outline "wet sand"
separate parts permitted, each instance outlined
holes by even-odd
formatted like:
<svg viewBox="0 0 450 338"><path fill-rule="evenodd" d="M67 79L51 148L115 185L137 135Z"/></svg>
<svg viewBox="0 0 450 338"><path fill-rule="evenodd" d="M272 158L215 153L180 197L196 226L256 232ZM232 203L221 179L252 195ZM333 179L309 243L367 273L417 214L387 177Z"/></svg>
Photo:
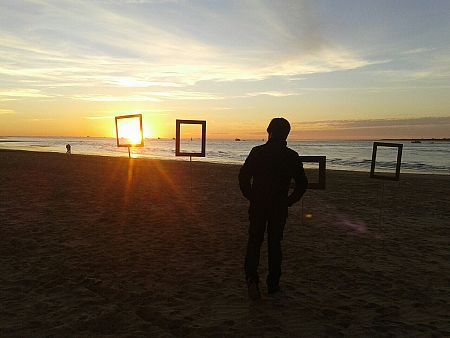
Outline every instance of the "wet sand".
<svg viewBox="0 0 450 338"><path fill-rule="evenodd" d="M302 220L300 203L291 208L285 233L282 287L285 293L269 298L262 284L263 298L258 302L250 302L247 297L243 273L243 258L247 235L247 202L240 194L237 182L238 166L192 162L192 180L189 162L118 158L0 150L0 337L81 336L142 337L413 337L450 336L450 277L448 268L450 241L450 176L401 174L401 182L384 182L384 207L380 224L379 198L383 182L369 178L367 172L327 171L327 191L309 190L304 197L304 213L307 217ZM261 277L266 273L266 249L264 245L261 261Z"/></svg>

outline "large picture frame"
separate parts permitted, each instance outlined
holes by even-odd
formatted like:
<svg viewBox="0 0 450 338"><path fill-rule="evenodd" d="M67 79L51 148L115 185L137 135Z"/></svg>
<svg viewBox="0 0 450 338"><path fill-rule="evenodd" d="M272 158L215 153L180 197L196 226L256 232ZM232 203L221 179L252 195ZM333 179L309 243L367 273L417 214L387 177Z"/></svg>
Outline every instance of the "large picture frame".
<svg viewBox="0 0 450 338"><path fill-rule="evenodd" d="M117 147L128 147L126 148L135 147L142 147L144 146L144 142L143 123L142 114L133 114L131 115L116 116L115 118L116 134ZM140 142L138 143L121 143L119 137L119 128L118 121L125 119L129 119L130 118L139 118L140 136Z"/></svg>
<svg viewBox="0 0 450 338"><path fill-rule="evenodd" d="M176 119L176 139L175 156L201 157L206 157L206 120L194 120ZM181 125L183 124L201 125L202 129L202 133L201 150L200 152L182 152L180 144L181 142Z"/></svg>
<svg viewBox="0 0 450 338"><path fill-rule="evenodd" d="M373 146L371 166L370 175L371 178L386 180L399 181L400 175L401 160L402 154L403 144L396 143L378 142L374 142ZM396 171L394 176L385 174L378 174L375 172L377 152L377 147L390 147L397 148L397 152Z"/></svg>
<svg viewBox="0 0 450 338"><path fill-rule="evenodd" d="M300 156L301 161L304 163L318 163L319 165L319 181L317 182L308 182L308 189L312 189L325 190L326 188L326 156Z"/></svg>

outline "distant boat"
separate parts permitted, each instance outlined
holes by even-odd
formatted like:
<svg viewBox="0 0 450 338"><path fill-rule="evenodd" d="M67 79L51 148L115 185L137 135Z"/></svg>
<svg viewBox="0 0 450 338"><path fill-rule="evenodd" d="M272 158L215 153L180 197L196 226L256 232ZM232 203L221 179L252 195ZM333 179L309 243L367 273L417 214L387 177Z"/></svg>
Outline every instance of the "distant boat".
<svg viewBox="0 0 450 338"><path fill-rule="evenodd" d="M235 138L235 141L241 141L241 139L237 138Z"/></svg>
<svg viewBox="0 0 450 338"><path fill-rule="evenodd" d="M414 140L412 141L410 142L412 143L423 143L419 140Z"/></svg>

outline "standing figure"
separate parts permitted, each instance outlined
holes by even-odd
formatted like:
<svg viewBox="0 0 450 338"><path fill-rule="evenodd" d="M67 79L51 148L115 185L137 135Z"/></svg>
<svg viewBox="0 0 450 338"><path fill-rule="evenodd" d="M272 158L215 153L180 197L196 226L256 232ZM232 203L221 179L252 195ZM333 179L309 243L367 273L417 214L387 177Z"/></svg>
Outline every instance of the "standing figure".
<svg viewBox="0 0 450 338"><path fill-rule="evenodd" d="M269 294L274 294L280 291L279 282L281 274L281 267L282 257L281 242L288 213L288 208L301 199L307 188L308 181L304 171L303 164L297 152L287 147L286 140L290 131L290 124L285 118L273 118L267 129L268 135L268 141L264 144L253 148L247 158L239 173L239 183L242 194L250 201L249 216L250 223L248 231L248 241L245 260L245 272L249 296L253 301L260 298L258 269L260 257L260 248L264 240L264 236L267 226L268 240L268 268L269 272L266 281ZM291 179L295 179L295 187L292 193L288 196Z"/></svg>
<svg viewBox="0 0 450 338"><path fill-rule="evenodd" d="M71 154L71 145L70 144L66 144L66 154Z"/></svg>

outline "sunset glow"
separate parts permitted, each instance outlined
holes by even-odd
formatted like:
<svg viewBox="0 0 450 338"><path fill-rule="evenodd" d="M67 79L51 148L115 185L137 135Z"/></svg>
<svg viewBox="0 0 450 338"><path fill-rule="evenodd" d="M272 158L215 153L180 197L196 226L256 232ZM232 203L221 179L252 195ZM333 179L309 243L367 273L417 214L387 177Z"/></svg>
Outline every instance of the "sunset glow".
<svg viewBox="0 0 450 338"><path fill-rule="evenodd" d="M142 143L142 136L140 126L140 122L139 118L122 118L117 120L117 134L120 144L126 144L137 145Z"/></svg>

